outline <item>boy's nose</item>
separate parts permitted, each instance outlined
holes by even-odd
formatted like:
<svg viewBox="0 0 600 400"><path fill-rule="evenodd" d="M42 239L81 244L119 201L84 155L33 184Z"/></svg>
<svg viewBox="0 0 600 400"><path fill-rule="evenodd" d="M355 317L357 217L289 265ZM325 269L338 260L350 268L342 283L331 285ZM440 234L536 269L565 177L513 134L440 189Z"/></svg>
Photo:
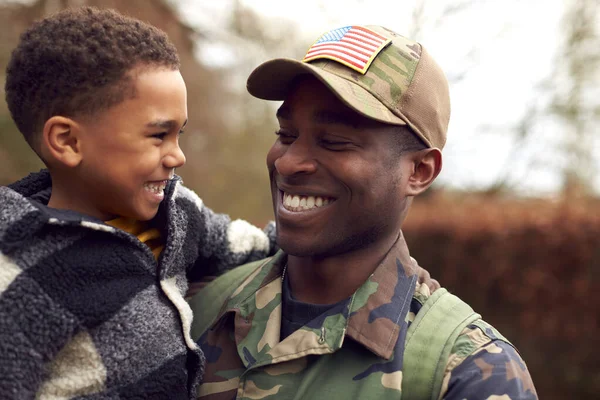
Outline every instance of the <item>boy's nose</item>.
<svg viewBox="0 0 600 400"><path fill-rule="evenodd" d="M179 144L175 144L173 148L169 153L164 159L164 166L170 169L173 168L178 168L184 165L186 161L186 157L180 147Z"/></svg>

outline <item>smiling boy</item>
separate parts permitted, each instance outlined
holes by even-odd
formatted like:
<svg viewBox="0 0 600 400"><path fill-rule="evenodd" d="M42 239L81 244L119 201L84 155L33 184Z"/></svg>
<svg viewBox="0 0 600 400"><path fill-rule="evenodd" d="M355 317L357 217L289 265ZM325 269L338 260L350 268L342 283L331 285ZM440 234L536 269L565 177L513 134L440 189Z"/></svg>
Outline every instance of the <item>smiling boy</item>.
<svg viewBox="0 0 600 400"><path fill-rule="evenodd" d="M243 221L231 222L227 216L213 214L193 192L183 186L174 171L186 162L178 141L187 121L186 86L180 73L177 51L161 30L114 12L87 8L66 10L36 23L22 35L7 68L6 99L17 128L49 169L31 175L7 187L0 187L0 398L193 398L203 370L204 356L190 337L191 311L184 299L188 286L186 276L199 277L218 274L240 263L266 256L272 248L267 234Z"/></svg>

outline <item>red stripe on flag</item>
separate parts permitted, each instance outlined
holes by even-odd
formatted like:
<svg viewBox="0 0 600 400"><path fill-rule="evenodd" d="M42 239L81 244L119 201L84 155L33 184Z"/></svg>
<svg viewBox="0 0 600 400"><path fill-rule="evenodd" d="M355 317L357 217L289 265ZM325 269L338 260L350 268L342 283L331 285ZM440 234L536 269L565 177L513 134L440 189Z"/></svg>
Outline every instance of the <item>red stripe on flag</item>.
<svg viewBox="0 0 600 400"><path fill-rule="evenodd" d="M346 33L346 34L350 34L358 36L377 43L381 43L385 41L383 40L378 37L371 34L370 33L359 30L351 30Z"/></svg>
<svg viewBox="0 0 600 400"><path fill-rule="evenodd" d="M343 37L340 41L340 42L344 42L352 44L361 48L368 52L369 56L371 56L378 48L375 46L362 42L359 41L355 39Z"/></svg>
<svg viewBox="0 0 600 400"><path fill-rule="evenodd" d="M360 41L364 43L376 47L374 48L378 48L383 42L377 39L372 38L368 38L362 35L355 33L349 32L343 37L346 38L351 38L355 40Z"/></svg>
<svg viewBox="0 0 600 400"><path fill-rule="evenodd" d="M357 30L368 33L368 34L373 35L380 39L382 41L387 41L388 39L386 37L382 36L376 32L372 31L373 30L366 29L360 26L353 26L352 29Z"/></svg>
<svg viewBox="0 0 600 400"><path fill-rule="evenodd" d="M328 48L342 48L350 50L357 53L357 57L362 56L366 57L367 59L371 57L373 53L372 51L368 52L363 49L358 47L359 46L349 44L344 42L336 43L330 44L331 43L317 45L312 47L308 52L309 53L313 51Z"/></svg>
<svg viewBox="0 0 600 400"><path fill-rule="evenodd" d="M307 55L307 57L310 57L312 52L313 53L321 51L326 53L327 51L332 50L340 52L349 56L365 62L369 61L370 58L367 56L353 54L345 49L344 47L338 46L328 46L326 47L322 47L313 51L311 50Z"/></svg>
<svg viewBox="0 0 600 400"><path fill-rule="evenodd" d="M344 59L356 65L364 65L369 61L363 61L354 57L350 55L344 54L343 52L336 50L325 50L316 52L306 58L312 58L326 56L324 55L334 57L337 59Z"/></svg>
<svg viewBox="0 0 600 400"><path fill-rule="evenodd" d="M360 69L363 69L366 64L367 63L364 63L360 64L355 61L343 56L334 54L333 52L327 52L324 54L319 54L319 56L328 55L328 56L342 60Z"/></svg>

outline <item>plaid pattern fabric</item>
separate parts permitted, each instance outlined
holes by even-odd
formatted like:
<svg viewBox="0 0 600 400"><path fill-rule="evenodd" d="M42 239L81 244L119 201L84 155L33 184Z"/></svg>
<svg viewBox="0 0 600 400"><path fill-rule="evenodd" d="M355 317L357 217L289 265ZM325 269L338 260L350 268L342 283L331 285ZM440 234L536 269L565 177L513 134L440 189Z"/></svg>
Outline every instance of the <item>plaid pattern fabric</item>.
<svg viewBox="0 0 600 400"><path fill-rule="evenodd" d="M230 221L227 216L215 214L203 205L201 200L177 178L168 185L163 203L154 221L166 237L165 248L157 264L150 249L130 234L80 214L45 207L50 193L50 176L44 171L30 176L10 186L0 188L0 355L0 398L157 398L180 399L193 398L202 374L204 358L201 351L190 337L191 310L184 299L188 286L186 276L218 275L235 265L266 256L270 248L269 239L265 233L243 221Z"/></svg>

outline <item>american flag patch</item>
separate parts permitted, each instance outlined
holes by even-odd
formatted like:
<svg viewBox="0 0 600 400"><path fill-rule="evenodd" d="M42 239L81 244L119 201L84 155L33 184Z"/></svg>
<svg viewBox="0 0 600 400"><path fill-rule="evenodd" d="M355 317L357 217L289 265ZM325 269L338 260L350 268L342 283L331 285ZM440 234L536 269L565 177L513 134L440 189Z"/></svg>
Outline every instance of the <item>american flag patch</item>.
<svg viewBox="0 0 600 400"><path fill-rule="evenodd" d="M343 64L363 74L365 74L371 63L378 53L389 44L391 40L367 28L360 26L348 26L330 31L321 36L310 48L302 61L307 62L317 59L323 58L333 60Z"/></svg>

